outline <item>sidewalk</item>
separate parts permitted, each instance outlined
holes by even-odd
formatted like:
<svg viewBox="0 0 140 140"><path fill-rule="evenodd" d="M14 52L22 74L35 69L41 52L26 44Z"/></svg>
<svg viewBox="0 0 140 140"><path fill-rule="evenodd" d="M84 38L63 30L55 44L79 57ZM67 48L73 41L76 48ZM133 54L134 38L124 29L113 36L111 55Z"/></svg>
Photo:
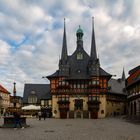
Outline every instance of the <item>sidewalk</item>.
<svg viewBox="0 0 140 140"><path fill-rule="evenodd" d="M106 119L98 119L94 120L90 119L48 119L39 121L38 119L27 119L27 124L28 124L32 127L26 128L24 130L20 129L15 130L13 129L4 129L0 128L0 140L51 140L140 140L140 125L135 125L124 121L123 119L108 118ZM2 124L2 119L0 119L0 124Z"/></svg>

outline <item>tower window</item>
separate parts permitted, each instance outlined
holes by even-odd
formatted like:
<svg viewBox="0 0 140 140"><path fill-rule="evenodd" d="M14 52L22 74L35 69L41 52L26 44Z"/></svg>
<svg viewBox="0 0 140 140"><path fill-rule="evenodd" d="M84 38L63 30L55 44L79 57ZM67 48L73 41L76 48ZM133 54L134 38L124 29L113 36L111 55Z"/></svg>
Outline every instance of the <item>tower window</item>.
<svg viewBox="0 0 140 140"><path fill-rule="evenodd" d="M77 60L79 60L83 59L83 53L79 52L77 54Z"/></svg>

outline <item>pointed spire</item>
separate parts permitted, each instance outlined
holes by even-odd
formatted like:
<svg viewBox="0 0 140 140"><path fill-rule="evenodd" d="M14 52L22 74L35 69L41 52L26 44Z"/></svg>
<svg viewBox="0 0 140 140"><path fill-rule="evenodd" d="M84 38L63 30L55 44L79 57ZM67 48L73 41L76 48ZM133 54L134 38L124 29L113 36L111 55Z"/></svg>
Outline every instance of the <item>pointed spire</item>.
<svg viewBox="0 0 140 140"><path fill-rule="evenodd" d="M67 60L67 45L66 35L66 31L65 27L66 29L65 24L65 17L64 19L64 27L63 40L62 48L61 59L63 61Z"/></svg>
<svg viewBox="0 0 140 140"><path fill-rule="evenodd" d="M122 77L122 81L125 81L126 77L125 76L125 72L123 67Z"/></svg>
<svg viewBox="0 0 140 140"><path fill-rule="evenodd" d="M91 53L90 54L92 59L95 60L97 59L96 46L95 40L94 27L94 17L92 17L92 33L91 46Z"/></svg>
<svg viewBox="0 0 140 140"><path fill-rule="evenodd" d="M98 56L97 59L100 66L100 61L99 54L96 56Z"/></svg>

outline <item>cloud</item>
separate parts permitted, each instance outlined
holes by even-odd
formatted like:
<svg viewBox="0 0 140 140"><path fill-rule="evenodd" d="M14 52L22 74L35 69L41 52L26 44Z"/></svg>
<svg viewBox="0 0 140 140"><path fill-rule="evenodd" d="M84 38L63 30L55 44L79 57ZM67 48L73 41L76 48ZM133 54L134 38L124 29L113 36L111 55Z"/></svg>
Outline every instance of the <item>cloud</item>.
<svg viewBox="0 0 140 140"><path fill-rule="evenodd" d="M2 40L0 40L0 65L6 65L7 63L6 64L7 60L11 59L10 58L10 47L7 43Z"/></svg>
<svg viewBox="0 0 140 140"><path fill-rule="evenodd" d="M139 65L139 54L140 50L139 47L140 25L140 20L138 17L140 16L139 7L140 2L137 0L131 1L119 0L115 1L109 0L100 1L94 0L72 0L71 2L63 0L58 1L54 0L43 0L39 1L33 0L16 0L12 1L6 0L0 0L0 30L1 28L0 37L0 81L8 90L12 92L13 82L17 81L17 90L19 95L23 95L24 84L28 82L31 83L47 83L50 81L41 79L42 76L51 74L58 69L58 65L59 57L61 54L63 31L63 18L66 17L66 22L67 42L69 55L73 53L76 48L76 30L80 24L84 32L84 49L90 54L91 40L91 30L92 28L91 17L94 16L94 23L97 49L100 59L102 67L108 72L112 74L116 74L118 79L121 75L124 66L127 74L127 72L132 68Z"/></svg>

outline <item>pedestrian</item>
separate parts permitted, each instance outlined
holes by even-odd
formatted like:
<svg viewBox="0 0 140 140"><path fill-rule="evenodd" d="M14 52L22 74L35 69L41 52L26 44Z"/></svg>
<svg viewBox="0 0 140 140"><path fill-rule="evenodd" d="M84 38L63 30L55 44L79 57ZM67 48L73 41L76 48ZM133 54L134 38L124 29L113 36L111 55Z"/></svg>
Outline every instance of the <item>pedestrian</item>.
<svg viewBox="0 0 140 140"><path fill-rule="evenodd" d="M43 111L42 116L44 119L45 121L46 117L46 113L47 112Z"/></svg>
<svg viewBox="0 0 140 140"><path fill-rule="evenodd" d="M38 113L38 117L40 121L41 119L42 114L40 110Z"/></svg>
<svg viewBox="0 0 140 140"><path fill-rule="evenodd" d="M9 116L8 111L5 111L4 113L4 117L8 117Z"/></svg>
<svg viewBox="0 0 140 140"><path fill-rule="evenodd" d="M17 112L17 111L13 113L14 119L14 128L17 129L18 128L18 124L20 128L24 129L24 127L22 127L20 115L20 112Z"/></svg>

